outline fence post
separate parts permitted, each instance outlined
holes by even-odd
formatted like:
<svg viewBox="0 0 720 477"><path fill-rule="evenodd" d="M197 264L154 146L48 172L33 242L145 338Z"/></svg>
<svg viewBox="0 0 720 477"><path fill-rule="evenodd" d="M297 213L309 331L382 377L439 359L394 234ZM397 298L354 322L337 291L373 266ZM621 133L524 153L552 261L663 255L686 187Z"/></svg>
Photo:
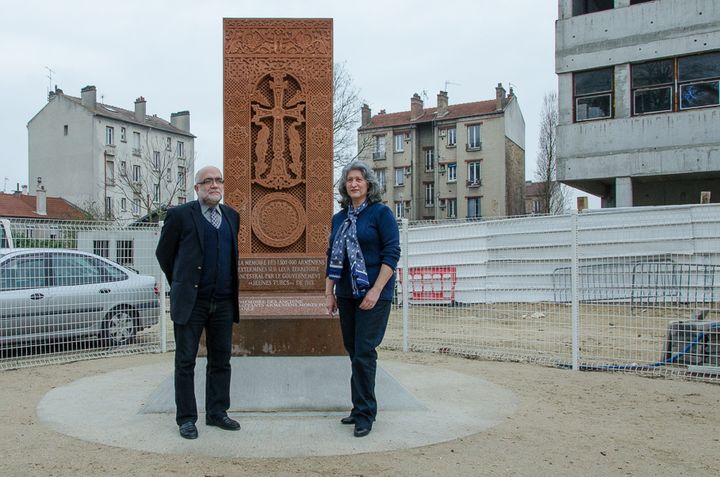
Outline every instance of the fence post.
<svg viewBox="0 0 720 477"><path fill-rule="evenodd" d="M167 342L166 303L166 280L164 275L161 271L159 291L160 295L160 349L161 353L167 353ZM162 220L158 222L159 231L161 231L164 224Z"/></svg>
<svg viewBox="0 0 720 477"><path fill-rule="evenodd" d="M578 292L579 288L578 246L577 242L578 234L578 214L577 210L572 210L571 215L571 295L571 302L572 342L572 370L578 371L579 367L579 296Z"/></svg>
<svg viewBox="0 0 720 477"><path fill-rule="evenodd" d="M409 272L408 245L408 236L409 222L407 218L402 218L402 244L401 248L402 252L402 265L403 275L401 285L402 283L402 295L403 299L402 306L403 328L403 352L408 352L408 326L409 304L409 284L410 276Z"/></svg>

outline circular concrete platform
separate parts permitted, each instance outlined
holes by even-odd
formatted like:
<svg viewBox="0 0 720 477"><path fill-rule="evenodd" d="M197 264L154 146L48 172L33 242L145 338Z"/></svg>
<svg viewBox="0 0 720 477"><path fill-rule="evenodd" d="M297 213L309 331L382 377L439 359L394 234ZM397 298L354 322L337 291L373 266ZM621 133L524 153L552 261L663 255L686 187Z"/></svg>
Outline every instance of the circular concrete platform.
<svg viewBox="0 0 720 477"><path fill-rule="evenodd" d="M394 379L413 399L404 401L394 399L384 380L378 380L376 389L379 405L378 417L370 436L355 439L352 434L353 427L340 424L339 419L348 413L334 409L327 411L229 412L243 427L238 433L205 426L202 412L198 421L199 439L190 441L180 438L174 419L174 409L163 412L149 412L144 408L151 399L157 399L158 389L165 385L173 370L172 359L165 363L136 367L81 379L47 393L38 405L37 412L41 421L57 432L84 440L108 445L158 453L257 458L274 457L326 456L385 451L422 446L450 440L480 432L498 423L513 413L517 405L517 398L510 391L480 378L442 369L392 361L379 361L379 367ZM242 386L242 373L233 372L233 386ZM383 398L397 403L388 409L383 408ZM284 367L292 366L292 362L275 360ZM198 395L198 404L204 401Z"/></svg>

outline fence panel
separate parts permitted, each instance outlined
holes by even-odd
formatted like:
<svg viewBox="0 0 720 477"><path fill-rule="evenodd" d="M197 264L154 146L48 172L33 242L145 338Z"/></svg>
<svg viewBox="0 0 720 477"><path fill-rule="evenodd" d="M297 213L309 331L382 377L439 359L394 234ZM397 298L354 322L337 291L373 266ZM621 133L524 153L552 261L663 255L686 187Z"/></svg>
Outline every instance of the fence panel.
<svg viewBox="0 0 720 477"><path fill-rule="evenodd" d="M6 222L15 247L0 250L0 369L10 368L121 354L156 352L162 348L161 328L167 330L167 316L161 316L161 300L165 299L160 293L163 278L154 254L159 232L157 224L121 226L113 223L13 219Z"/></svg>
<svg viewBox="0 0 720 477"><path fill-rule="evenodd" d="M720 205L709 205L619 209L586 212L577 216L579 331L579 364L582 369L626 371L717 379L720 260ZM399 348L402 334L402 307L408 307L408 344L410 349L570 366L572 355L572 215L545 217L528 217L473 221L411 223L409 228L407 253L412 285L406 303L399 291L384 346ZM418 290L412 276L415 269L426 283L435 271L455 270L454 300L438 302L436 288Z"/></svg>

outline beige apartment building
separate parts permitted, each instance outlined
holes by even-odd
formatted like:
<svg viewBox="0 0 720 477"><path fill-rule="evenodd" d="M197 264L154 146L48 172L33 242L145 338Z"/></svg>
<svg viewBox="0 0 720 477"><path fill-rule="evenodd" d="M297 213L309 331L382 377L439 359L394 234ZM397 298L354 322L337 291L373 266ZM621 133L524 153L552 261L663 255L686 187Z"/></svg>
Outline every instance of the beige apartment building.
<svg viewBox="0 0 720 477"><path fill-rule="evenodd" d="M60 89L50 92L47 103L28 123L28 150L29 178L41 180L52 195L64 198L97 218L129 222L168 206L179 204L192 199L194 168L193 164L195 136L190 133L190 116L188 111L172 113L170 121L146 113L146 100L140 96L135 102L133 111L97 102L96 86L86 86L81 91L81 97L66 95Z"/></svg>
<svg viewBox="0 0 720 477"><path fill-rule="evenodd" d="M418 220L494 217L524 214L525 160L525 123L516 97L511 88L508 95L502 85L498 83L495 99L454 105L449 104L448 93L440 90L435 108L425 108L423 101L417 93L412 97L409 111L387 113L383 110L373 117L367 104L362 106L362 125L358 130L359 157L375 170L384 188L383 201L393 209L397 217Z"/></svg>

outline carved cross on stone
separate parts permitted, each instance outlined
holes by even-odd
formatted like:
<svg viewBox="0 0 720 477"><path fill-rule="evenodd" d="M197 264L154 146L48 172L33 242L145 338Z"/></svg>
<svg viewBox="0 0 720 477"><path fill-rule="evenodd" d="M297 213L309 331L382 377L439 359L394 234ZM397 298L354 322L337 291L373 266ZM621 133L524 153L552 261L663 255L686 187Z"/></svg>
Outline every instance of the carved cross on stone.
<svg viewBox="0 0 720 477"><path fill-rule="evenodd" d="M258 125L261 129L258 135L258 145L256 149L256 181L268 187L278 189L291 187L302 181L302 166L300 157L302 149L297 128L305 122L304 117L305 105L299 102L283 107L288 86L288 82L281 73L270 74L270 87L273 93L273 105L264 105L259 101L252 105L253 116L252 120L253 124ZM285 157L285 131L284 124L286 117L296 121L289 128L291 169L293 176L289 175ZM267 175L263 176L267 169L266 154L269 133L265 124L262 120L271 117L273 121L272 136L272 149L270 171Z"/></svg>

